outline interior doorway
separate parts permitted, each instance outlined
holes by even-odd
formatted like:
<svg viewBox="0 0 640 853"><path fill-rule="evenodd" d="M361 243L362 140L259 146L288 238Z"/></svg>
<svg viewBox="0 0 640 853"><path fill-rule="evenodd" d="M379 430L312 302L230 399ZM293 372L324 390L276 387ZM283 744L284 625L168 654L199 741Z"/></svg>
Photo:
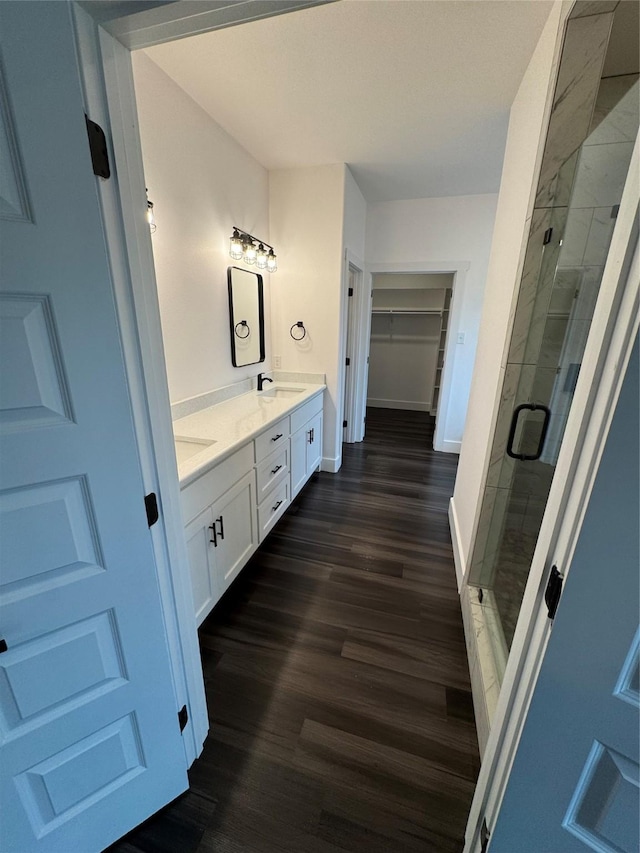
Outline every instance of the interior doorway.
<svg viewBox="0 0 640 853"><path fill-rule="evenodd" d="M372 277L371 321L367 394L367 407L427 412L436 418L441 394L453 291L454 275L450 273L374 273Z"/></svg>

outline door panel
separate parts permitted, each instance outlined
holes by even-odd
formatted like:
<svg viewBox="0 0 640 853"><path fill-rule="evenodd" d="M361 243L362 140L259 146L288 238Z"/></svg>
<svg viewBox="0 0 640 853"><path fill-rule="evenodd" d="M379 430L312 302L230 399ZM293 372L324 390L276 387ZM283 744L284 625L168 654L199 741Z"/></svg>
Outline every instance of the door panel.
<svg viewBox="0 0 640 853"><path fill-rule="evenodd" d="M188 784L151 541L100 212L88 146L70 10L68 3L0 3L0 134L4 139L0 210L2 278L0 284L0 634L8 648L0 655L1 821L0 848L4 851L100 850L183 791Z"/></svg>

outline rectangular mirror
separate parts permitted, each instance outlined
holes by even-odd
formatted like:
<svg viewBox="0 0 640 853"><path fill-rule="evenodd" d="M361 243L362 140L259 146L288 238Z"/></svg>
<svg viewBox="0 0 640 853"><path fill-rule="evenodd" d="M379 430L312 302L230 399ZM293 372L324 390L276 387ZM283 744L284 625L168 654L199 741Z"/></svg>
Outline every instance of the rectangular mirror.
<svg viewBox="0 0 640 853"><path fill-rule="evenodd" d="M231 356L233 367L240 367L265 361L264 309L263 298L263 280L261 275L236 267L228 267L228 284L230 319Z"/></svg>

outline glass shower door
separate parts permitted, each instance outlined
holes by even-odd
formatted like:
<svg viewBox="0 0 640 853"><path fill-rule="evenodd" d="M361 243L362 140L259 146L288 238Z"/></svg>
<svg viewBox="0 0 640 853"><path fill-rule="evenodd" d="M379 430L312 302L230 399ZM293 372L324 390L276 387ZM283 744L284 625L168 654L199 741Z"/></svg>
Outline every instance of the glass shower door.
<svg viewBox="0 0 640 853"><path fill-rule="evenodd" d="M590 134L579 150L571 155L560 169L554 195L548 205L534 209L485 490L471 564L469 583L480 588L498 615L506 651L510 648L579 372L638 127L638 75L627 75L629 79L615 81L615 91L602 80Z"/></svg>

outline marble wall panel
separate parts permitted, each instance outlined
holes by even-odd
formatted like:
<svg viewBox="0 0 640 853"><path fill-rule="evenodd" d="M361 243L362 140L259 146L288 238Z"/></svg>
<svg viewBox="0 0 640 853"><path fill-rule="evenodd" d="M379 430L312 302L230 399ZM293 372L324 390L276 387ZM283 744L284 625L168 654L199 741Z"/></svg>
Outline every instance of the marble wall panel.
<svg viewBox="0 0 640 853"><path fill-rule="evenodd" d="M535 204L536 207L549 207L558 203L556 196L559 171L583 143L588 134L596 101L600 78L613 18L611 13L574 18L568 22L543 159Z"/></svg>
<svg viewBox="0 0 640 853"><path fill-rule="evenodd" d="M638 74L606 78L601 81L589 135L586 145L595 145L620 142L633 142L637 133L639 117L640 103Z"/></svg>
<svg viewBox="0 0 640 853"><path fill-rule="evenodd" d="M570 15L570 19L613 12L618 4L619 0L578 0L575 4Z"/></svg>

